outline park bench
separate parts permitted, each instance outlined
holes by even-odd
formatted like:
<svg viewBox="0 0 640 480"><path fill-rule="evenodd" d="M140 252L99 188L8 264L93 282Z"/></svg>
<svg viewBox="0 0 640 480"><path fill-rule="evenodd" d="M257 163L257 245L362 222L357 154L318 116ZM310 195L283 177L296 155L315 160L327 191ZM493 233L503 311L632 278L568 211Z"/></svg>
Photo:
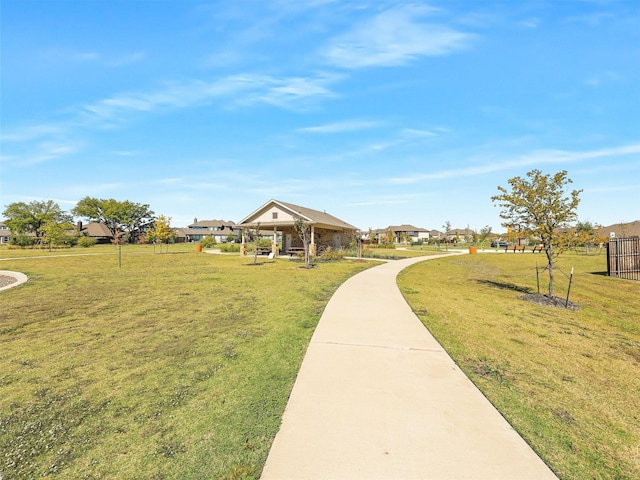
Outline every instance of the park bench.
<svg viewBox="0 0 640 480"><path fill-rule="evenodd" d="M291 256L295 256L300 255L304 253L304 247L289 247L288 251L287 249L287 254Z"/></svg>
<svg viewBox="0 0 640 480"><path fill-rule="evenodd" d="M267 255L271 253L272 252L272 248L270 247L256 247L256 251L258 255Z"/></svg>
<svg viewBox="0 0 640 480"><path fill-rule="evenodd" d="M525 250L525 246L523 245L507 245L505 248L505 252L513 251L514 253L518 251L524 252Z"/></svg>
<svg viewBox="0 0 640 480"><path fill-rule="evenodd" d="M537 246L536 244L532 250L533 253L540 252L541 252L546 249L544 245L545 244L538 244Z"/></svg>

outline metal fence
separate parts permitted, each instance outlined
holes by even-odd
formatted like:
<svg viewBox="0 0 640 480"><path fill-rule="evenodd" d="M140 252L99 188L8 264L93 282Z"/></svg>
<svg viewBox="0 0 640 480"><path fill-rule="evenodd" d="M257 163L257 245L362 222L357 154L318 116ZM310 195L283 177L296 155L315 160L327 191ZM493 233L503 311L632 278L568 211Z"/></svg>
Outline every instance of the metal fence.
<svg viewBox="0 0 640 480"><path fill-rule="evenodd" d="M640 280L640 238L637 237L633 238L611 238L607 245L607 265L608 275L624 279Z"/></svg>

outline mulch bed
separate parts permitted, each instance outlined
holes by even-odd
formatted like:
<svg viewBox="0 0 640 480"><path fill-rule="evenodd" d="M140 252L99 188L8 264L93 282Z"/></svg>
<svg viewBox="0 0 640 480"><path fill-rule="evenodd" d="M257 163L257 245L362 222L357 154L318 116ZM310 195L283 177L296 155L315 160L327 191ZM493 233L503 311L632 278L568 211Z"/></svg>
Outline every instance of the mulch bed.
<svg viewBox="0 0 640 480"><path fill-rule="evenodd" d="M17 282L17 279L12 276L2 275L0 275L0 288L3 287L10 285Z"/></svg>
<svg viewBox="0 0 640 480"><path fill-rule="evenodd" d="M519 297L524 300L540 305L544 306L548 306L565 309L572 310L579 310L579 306L575 304L570 301L567 303L566 299L554 296L550 297L546 295L538 294L526 294Z"/></svg>

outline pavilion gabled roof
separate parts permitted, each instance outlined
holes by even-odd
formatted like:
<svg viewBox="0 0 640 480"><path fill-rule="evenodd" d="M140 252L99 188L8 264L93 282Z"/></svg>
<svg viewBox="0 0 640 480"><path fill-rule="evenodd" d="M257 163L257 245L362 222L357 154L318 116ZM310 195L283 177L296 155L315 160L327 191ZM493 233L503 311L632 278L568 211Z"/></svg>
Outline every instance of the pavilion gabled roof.
<svg viewBox="0 0 640 480"><path fill-rule="evenodd" d="M299 217L305 222L313 225L337 228L343 230L357 230L356 227L336 217L325 212L285 202L272 199L246 217L237 224L240 225L254 225L259 217L266 212L275 208L282 211L292 217ZM262 227L267 228L272 225L277 226L282 226L293 223L289 221L272 220L267 219L260 222Z"/></svg>

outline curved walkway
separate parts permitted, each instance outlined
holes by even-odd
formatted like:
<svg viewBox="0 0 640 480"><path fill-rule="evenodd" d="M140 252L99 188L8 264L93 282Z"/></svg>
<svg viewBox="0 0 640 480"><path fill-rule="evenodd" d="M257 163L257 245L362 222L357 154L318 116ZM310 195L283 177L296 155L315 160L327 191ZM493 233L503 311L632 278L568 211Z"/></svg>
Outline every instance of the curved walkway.
<svg viewBox="0 0 640 480"><path fill-rule="evenodd" d="M396 283L397 273L412 264L445 256L441 255L390 262L365 271L351 278L340 287L328 303L308 348L283 417L281 428L274 441L262 474L262 480L307 479L337 480L378 479L404 480L409 479L550 479L557 478L456 365L414 314L400 293Z"/></svg>

